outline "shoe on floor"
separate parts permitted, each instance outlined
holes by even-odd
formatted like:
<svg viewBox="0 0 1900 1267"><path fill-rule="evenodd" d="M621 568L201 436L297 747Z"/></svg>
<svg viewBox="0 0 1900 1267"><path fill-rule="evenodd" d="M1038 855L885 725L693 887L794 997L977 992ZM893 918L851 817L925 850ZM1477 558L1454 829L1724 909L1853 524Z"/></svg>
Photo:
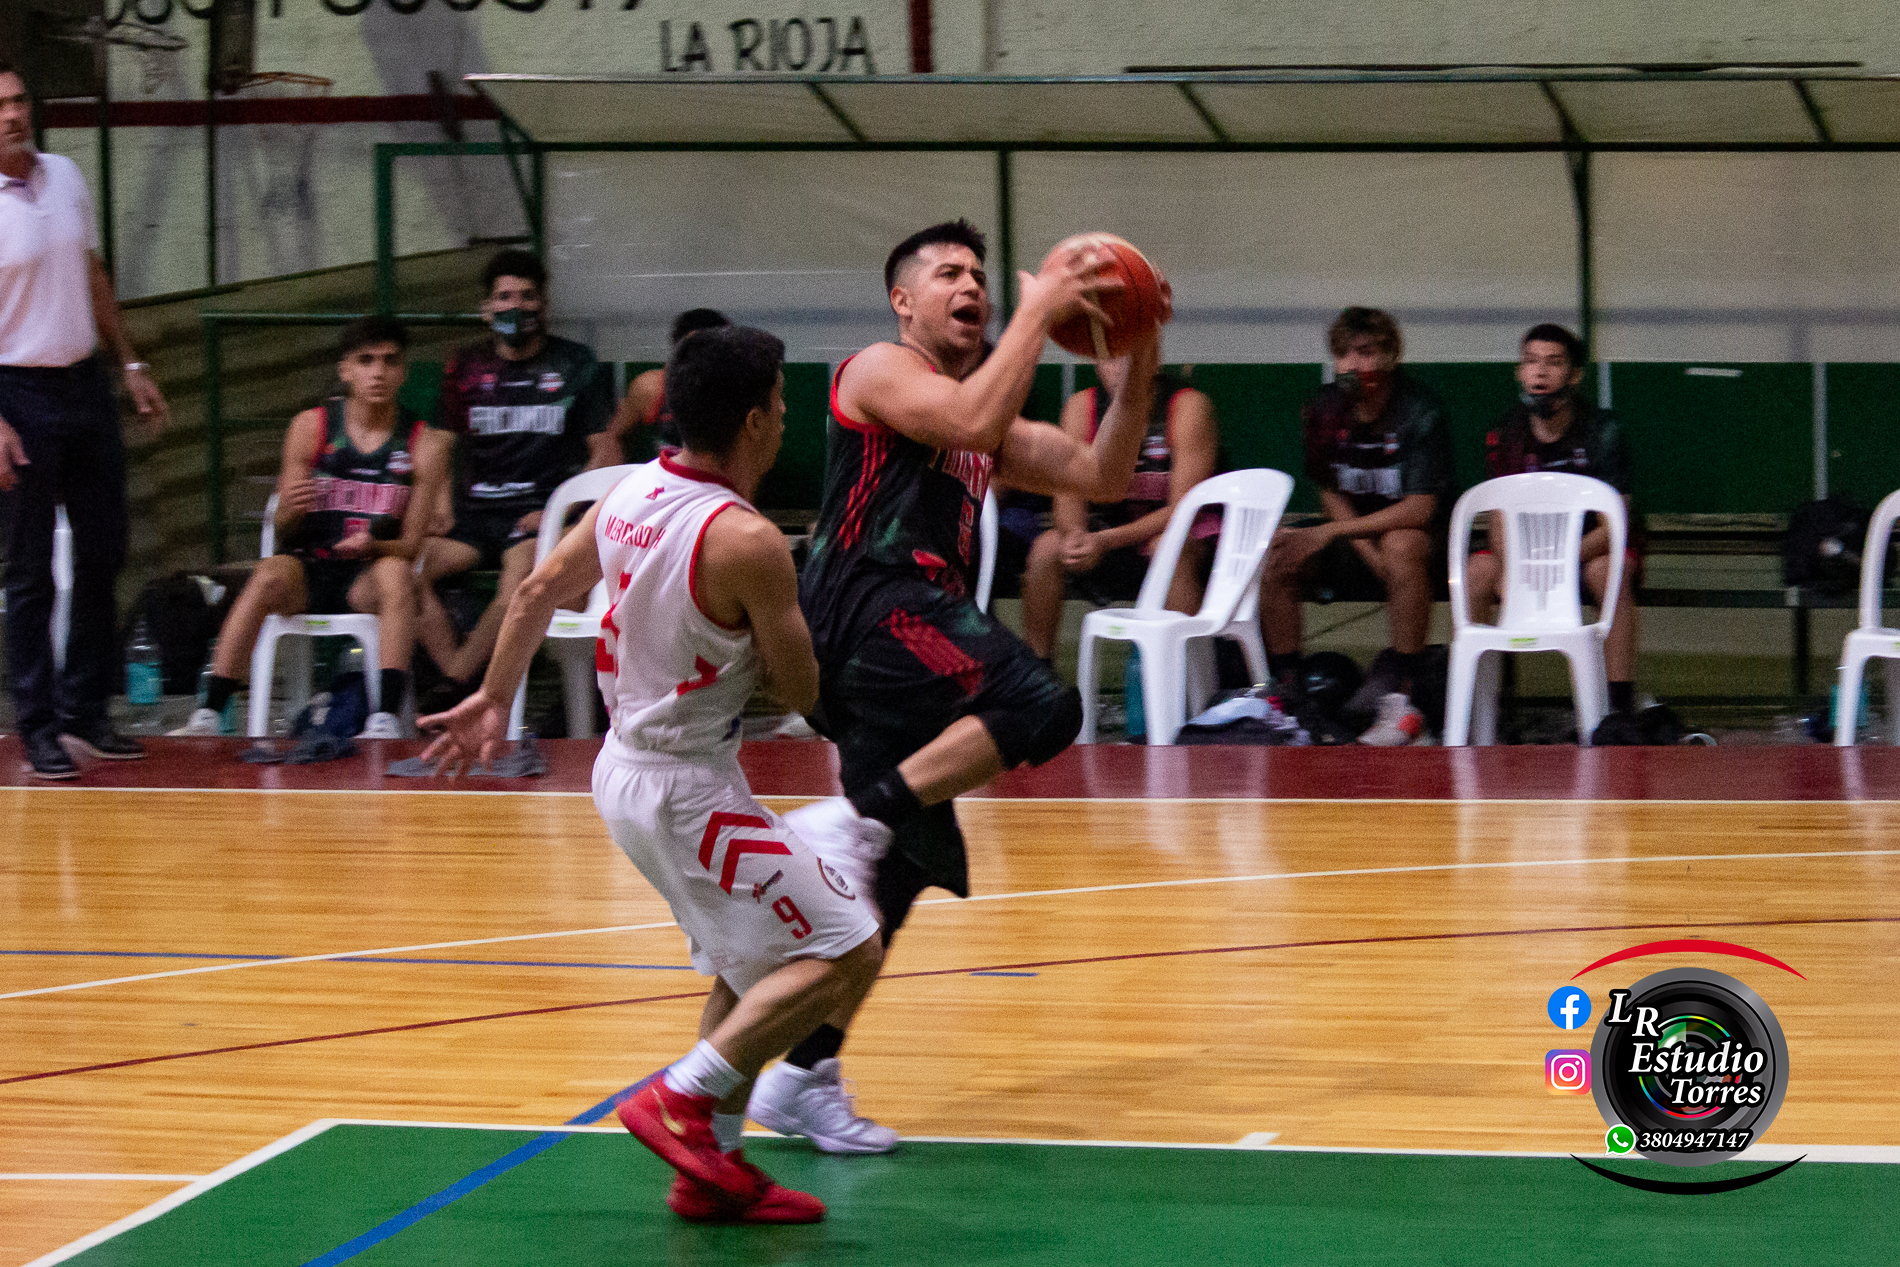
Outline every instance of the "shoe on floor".
<svg viewBox="0 0 1900 1267"><path fill-rule="evenodd" d="M83 750L96 759L115 760L140 760L147 754L139 743L116 732L106 720L96 722L61 725L61 736L72 740Z"/></svg>
<svg viewBox="0 0 1900 1267"><path fill-rule="evenodd" d="M713 1189L734 1205L748 1206L760 1197L763 1174L731 1159L720 1150L710 1122L716 1102L713 1096L688 1096L671 1090L662 1076L653 1078L616 1108L616 1117L637 1139L682 1174Z"/></svg>
<svg viewBox="0 0 1900 1267"><path fill-rule="evenodd" d="M726 1157L755 1177L762 1187L760 1195L749 1204L734 1203L719 1190L680 1174L676 1176L666 1202L669 1208L684 1219L694 1222L750 1224L806 1224L821 1221L827 1212L823 1202L813 1195L780 1186L744 1159L742 1150L732 1150Z"/></svg>
<svg viewBox="0 0 1900 1267"><path fill-rule="evenodd" d="M1424 719L1422 713L1412 705L1408 696L1401 692L1390 692L1380 698L1377 721L1357 739L1360 744L1389 747L1410 745L1420 737L1424 729Z"/></svg>
<svg viewBox="0 0 1900 1267"><path fill-rule="evenodd" d="M53 732L47 731L34 736L22 736L25 757L24 772L35 778L46 780L63 780L76 778L79 773L78 767Z"/></svg>
<svg viewBox="0 0 1900 1267"><path fill-rule="evenodd" d="M855 1114L853 1096L842 1078L840 1060L833 1058L820 1061L809 1071L783 1061L763 1072L755 1084L748 1107L748 1117L781 1134L808 1137L820 1151L829 1153L870 1154L888 1152L898 1144L898 1132Z"/></svg>
<svg viewBox="0 0 1900 1267"><path fill-rule="evenodd" d="M367 739L402 739L404 735L401 721L395 714L385 711L380 711L369 715L359 737Z"/></svg>
<svg viewBox="0 0 1900 1267"><path fill-rule="evenodd" d="M877 864L889 850L893 837L891 829L882 823L859 815L846 798L834 797L814 802L784 815L786 825L819 857L844 875L853 892L871 898Z"/></svg>
<svg viewBox="0 0 1900 1267"><path fill-rule="evenodd" d="M222 719L219 713L207 707L198 707L192 713L184 726L169 731L168 735L174 737L214 737L222 734Z"/></svg>

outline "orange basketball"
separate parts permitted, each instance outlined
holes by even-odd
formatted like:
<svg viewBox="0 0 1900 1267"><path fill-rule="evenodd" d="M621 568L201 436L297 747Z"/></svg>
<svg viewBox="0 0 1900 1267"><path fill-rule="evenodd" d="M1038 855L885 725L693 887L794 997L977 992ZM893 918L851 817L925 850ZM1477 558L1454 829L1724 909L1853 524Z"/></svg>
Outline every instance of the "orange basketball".
<svg viewBox="0 0 1900 1267"><path fill-rule="evenodd" d="M1050 332L1057 345L1080 357L1101 360L1122 357L1157 324L1167 319L1168 309L1163 294L1161 276L1145 256L1127 240L1101 231L1074 235L1057 244L1050 254L1073 248L1091 248L1104 258L1102 276L1118 278L1125 284L1121 289L1099 292L1098 303L1112 324L1105 325L1091 316L1081 314L1062 323Z"/></svg>

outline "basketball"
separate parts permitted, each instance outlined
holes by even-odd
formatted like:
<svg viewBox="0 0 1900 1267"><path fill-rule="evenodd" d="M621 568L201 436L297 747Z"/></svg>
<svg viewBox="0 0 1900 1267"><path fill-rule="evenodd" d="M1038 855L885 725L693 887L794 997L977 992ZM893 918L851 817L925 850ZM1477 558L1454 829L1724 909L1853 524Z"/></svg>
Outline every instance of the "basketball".
<svg viewBox="0 0 1900 1267"><path fill-rule="evenodd" d="M1072 248L1091 248L1105 257L1102 275L1123 281L1123 288L1098 293L1098 303L1111 323L1106 325L1086 313L1072 318L1052 329L1051 336L1058 346L1080 357L1103 361L1123 356L1156 324L1165 320L1168 312L1160 273L1134 244L1104 231L1073 235L1053 247L1050 255Z"/></svg>

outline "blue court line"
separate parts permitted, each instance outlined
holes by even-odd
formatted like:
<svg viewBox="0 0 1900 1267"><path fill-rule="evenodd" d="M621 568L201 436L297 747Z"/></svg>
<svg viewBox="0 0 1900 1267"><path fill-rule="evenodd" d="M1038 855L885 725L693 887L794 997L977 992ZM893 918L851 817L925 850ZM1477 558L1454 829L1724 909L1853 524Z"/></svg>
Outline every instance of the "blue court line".
<svg viewBox="0 0 1900 1267"><path fill-rule="evenodd" d="M359 1255L413 1225L422 1219L544 1152L568 1137L568 1132L549 1131L436 1193L418 1202L355 1238L305 1263L302 1267L333 1267ZM619 1102L660 1075L656 1071L564 1123L571 1126L589 1125L608 1115Z"/></svg>
<svg viewBox="0 0 1900 1267"><path fill-rule="evenodd" d="M1033 972L989 971L978 971L967 974L972 976L991 977L1035 977L1040 974Z"/></svg>
<svg viewBox="0 0 1900 1267"><path fill-rule="evenodd" d="M550 967L563 968L595 968L637 970L669 970L692 971L691 965L633 964L578 961L505 961L408 957L348 956L324 962ZM150 958L267 961L283 959L290 956L278 955L216 954L188 952L121 952L13 949L0 949L0 955L63 957Z"/></svg>

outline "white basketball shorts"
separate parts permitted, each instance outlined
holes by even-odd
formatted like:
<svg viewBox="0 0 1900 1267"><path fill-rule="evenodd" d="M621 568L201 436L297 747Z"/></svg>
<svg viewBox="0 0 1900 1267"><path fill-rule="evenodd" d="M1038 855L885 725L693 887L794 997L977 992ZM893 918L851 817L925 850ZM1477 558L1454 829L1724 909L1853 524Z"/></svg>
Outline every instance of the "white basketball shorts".
<svg viewBox="0 0 1900 1267"><path fill-rule="evenodd" d="M855 894L843 876L822 861L776 815L753 799L736 759L718 756L700 760L631 749L610 733L592 770L593 797L612 839L664 897L688 938L693 965L701 974L719 976L739 995L783 965L796 959L836 959L879 932L871 903Z"/></svg>

